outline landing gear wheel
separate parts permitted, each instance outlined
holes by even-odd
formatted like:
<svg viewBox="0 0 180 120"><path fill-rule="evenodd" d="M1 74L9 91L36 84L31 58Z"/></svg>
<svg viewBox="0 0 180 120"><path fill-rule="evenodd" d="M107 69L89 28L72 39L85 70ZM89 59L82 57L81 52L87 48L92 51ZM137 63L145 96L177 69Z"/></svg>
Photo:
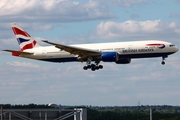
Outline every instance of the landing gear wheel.
<svg viewBox="0 0 180 120"><path fill-rule="evenodd" d="M91 60L93 59L89 59L86 63L87 65L82 68L85 70L91 69L93 71L100 70L98 69L103 69L103 66L98 64L101 62L99 61L95 61L94 64L91 64Z"/></svg>
<svg viewBox="0 0 180 120"><path fill-rule="evenodd" d="M95 64L91 64L91 68L94 68L96 65Z"/></svg>
<svg viewBox="0 0 180 120"><path fill-rule="evenodd" d="M163 61L160 63L163 65L165 65L165 62Z"/></svg>
<svg viewBox="0 0 180 120"><path fill-rule="evenodd" d="M86 70L89 68L86 66L84 66L83 69Z"/></svg>
<svg viewBox="0 0 180 120"><path fill-rule="evenodd" d="M99 65L99 69L102 69L104 67L101 65Z"/></svg>
<svg viewBox="0 0 180 120"><path fill-rule="evenodd" d="M90 69L93 71L95 71L96 70L95 66Z"/></svg>
<svg viewBox="0 0 180 120"><path fill-rule="evenodd" d="M90 69L91 67L91 65L87 65L87 68Z"/></svg>
<svg viewBox="0 0 180 120"><path fill-rule="evenodd" d="M167 56L162 56L162 60L161 64L164 65L165 65L165 60L164 62L165 58L169 57Z"/></svg>
<svg viewBox="0 0 180 120"><path fill-rule="evenodd" d="M99 70L99 66L95 66L95 69L98 70Z"/></svg>

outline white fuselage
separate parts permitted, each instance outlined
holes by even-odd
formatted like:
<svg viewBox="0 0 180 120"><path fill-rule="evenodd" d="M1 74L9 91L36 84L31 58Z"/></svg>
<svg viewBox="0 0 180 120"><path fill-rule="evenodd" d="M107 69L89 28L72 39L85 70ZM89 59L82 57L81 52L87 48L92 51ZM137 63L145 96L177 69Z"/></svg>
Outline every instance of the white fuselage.
<svg viewBox="0 0 180 120"><path fill-rule="evenodd" d="M69 45L76 47L81 48L94 50L102 52L116 52L118 53L120 58L131 58L129 59L138 58L156 57L160 57L167 56L174 53L178 51L178 48L176 47L171 43L163 41L153 40L150 40L146 41L141 41L123 42L119 42L103 43L89 44L85 44ZM46 61L53 62L65 62L78 61L77 58L78 56L65 51L59 49L54 46L48 46L44 47L39 47L31 49L24 50L24 52L29 52L34 54L21 54L20 57L30 58L33 59Z"/></svg>

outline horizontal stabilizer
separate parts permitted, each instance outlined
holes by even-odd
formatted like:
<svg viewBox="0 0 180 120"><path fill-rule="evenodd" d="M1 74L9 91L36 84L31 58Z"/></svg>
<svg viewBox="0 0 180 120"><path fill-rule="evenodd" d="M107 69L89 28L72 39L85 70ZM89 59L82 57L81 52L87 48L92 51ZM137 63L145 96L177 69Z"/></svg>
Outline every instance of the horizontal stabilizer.
<svg viewBox="0 0 180 120"><path fill-rule="evenodd" d="M32 53L26 52L14 50L3 50L1 51L11 52L13 56L19 56L21 54L28 54L29 55L34 53Z"/></svg>

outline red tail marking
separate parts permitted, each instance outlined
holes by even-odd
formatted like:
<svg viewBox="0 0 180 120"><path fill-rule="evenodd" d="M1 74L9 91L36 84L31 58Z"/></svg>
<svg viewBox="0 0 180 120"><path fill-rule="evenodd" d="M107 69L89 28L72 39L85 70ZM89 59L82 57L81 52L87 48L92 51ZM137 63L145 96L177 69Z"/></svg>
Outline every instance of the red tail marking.
<svg viewBox="0 0 180 120"><path fill-rule="evenodd" d="M28 37L32 37L25 31L23 31L15 27L12 27L12 29L15 35L22 35Z"/></svg>
<svg viewBox="0 0 180 120"><path fill-rule="evenodd" d="M27 44L21 49L22 51L27 49L31 49L36 45L36 41L34 39L33 43Z"/></svg>
<svg viewBox="0 0 180 120"><path fill-rule="evenodd" d="M21 54L17 52L12 52L12 56L19 56Z"/></svg>

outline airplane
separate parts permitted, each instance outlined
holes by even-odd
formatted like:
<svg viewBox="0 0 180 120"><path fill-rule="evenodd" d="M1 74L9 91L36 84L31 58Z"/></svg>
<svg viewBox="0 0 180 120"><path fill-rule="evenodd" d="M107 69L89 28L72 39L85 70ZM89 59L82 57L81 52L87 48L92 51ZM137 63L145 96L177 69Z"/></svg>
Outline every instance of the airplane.
<svg viewBox="0 0 180 120"><path fill-rule="evenodd" d="M86 62L86 65L82 68L85 70L90 69L93 71L98 70L103 68L103 65L99 65L101 61L106 62L114 62L117 64L127 64L131 63L131 59L142 58L162 57L162 61L161 64L164 65L165 63L165 58L179 50L175 45L169 42L158 40L151 40L135 41L121 42L99 43L85 44L65 45L61 44L48 41L49 40L42 40L42 42L44 42L51 45L52 46L40 46L35 39L30 36L22 27L16 23L12 23L11 26L20 47L20 50L11 50L7 49L2 51L4 51L11 52L13 57L14 56L26 58L44 61L53 62Z"/></svg>

